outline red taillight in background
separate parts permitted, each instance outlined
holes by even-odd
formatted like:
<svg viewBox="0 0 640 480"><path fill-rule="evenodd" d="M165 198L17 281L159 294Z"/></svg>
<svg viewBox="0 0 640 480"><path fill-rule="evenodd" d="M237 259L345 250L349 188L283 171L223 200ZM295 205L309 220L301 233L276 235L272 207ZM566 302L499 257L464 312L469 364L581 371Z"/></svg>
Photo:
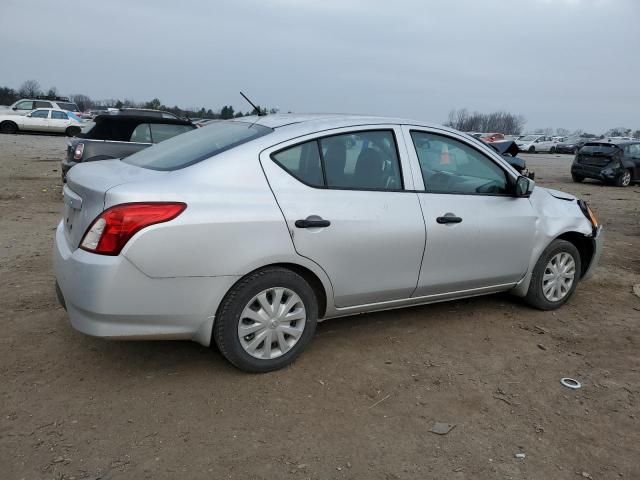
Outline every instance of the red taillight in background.
<svg viewBox="0 0 640 480"><path fill-rule="evenodd" d="M142 229L151 225L166 222L175 218L186 209L186 204L178 202L150 202L148 203L132 203L117 205L102 212L93 222L85 234L81 243L80 248L89 252L106 255L118 255L130 238Z"/></svg>

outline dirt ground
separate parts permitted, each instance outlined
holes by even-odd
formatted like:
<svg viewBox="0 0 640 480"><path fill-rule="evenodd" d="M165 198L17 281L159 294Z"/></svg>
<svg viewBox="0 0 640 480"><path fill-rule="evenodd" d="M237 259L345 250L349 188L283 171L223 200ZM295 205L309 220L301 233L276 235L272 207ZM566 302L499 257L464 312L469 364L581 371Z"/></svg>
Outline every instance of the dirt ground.
<svg viewBox="0 0 640 480"><path fill-rule="evenodd" d="M622 189L593 183L573 184L569 176L570 155L525 155L540 184L570 192L590 201L606 228L606 247L594 279L581 284L569 304L554 313L532 310L506 294L328 321L320 325L310 349L290 368L264 375L247 375L228 365L217 351L186 342L112 342L88 337L73 330L55 297L51 257L53 233L61 210L60 161L67 140L63 137L0 135L0 478L5 479L227 479L640 479L640 299L632 293L632 285L640 283L640 185ZM584 387L574 392L560 385L559 379L567 376L579 379ZM429 432L435 421L456 425L446 436Z"/></svg>

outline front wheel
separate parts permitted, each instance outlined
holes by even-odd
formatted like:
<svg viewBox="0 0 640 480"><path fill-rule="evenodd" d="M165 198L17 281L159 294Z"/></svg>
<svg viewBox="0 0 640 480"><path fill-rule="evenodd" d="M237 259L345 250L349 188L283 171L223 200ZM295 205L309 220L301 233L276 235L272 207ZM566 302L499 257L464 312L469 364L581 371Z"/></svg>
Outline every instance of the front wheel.
<svg viewBox="0 0 640 480"><path fill-rule="evenodd" d="M224 357L235 366L244 371L260 373L283 368L294 361L311 341L316 327L318 312L318 304L314 291L303 277L288 269L274 267L260 270L248 275L237 283L224 298L219 308L214 322L213 339Z"/></svg>
<svg viewBox="0 0 640 480"><path fill-rule="evenodd" d="M11 121L5 121L1 123L0 124L0 132L7 134L13 134L17 133L18 129L17 124Z"/></svg>
<svg viewBox="0 0 640 480"><path fill-rule="evenodd" d="M620 174L616 179L616 186L622 187L626 187L630 185L631 183L631 172L630 170L626 170Z"/></svg>
<svg viewBox="0 0 640 480"><path fill-rule="evenodd" d="M550 149L550 153L553 154L557 153L556 152L556 148L555 147L551 147Z"/></svg>
<svg viewBox="0 0 640 480"><path fill-rule="evenodd" d="M585 177L582 176L577 174L572 173L571 175L572 177L573 182L580 183L584 181Z"/></svg>
<svg viewBox="0 0 640 480"><path fill-rule="evenodd" d="M559 308L573 295L581 272L581 260L577 248L570 242L563 240L554 240L543 252L535 265L528 291L524 300L530 305L541 310L551 310Z"/></svg>
<svg viewBox="0 0 640 480"><path fill-rule="evenodd" d="M531 154L535 153L535 148L536 147L533 146L529 147L528 152L529 153L533 153Z"/></svg>

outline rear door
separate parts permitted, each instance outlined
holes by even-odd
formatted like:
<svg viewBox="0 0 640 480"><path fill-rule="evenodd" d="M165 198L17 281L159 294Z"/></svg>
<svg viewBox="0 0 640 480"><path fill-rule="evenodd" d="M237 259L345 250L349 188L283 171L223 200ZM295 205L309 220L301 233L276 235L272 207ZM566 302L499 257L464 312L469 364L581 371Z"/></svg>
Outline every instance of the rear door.
<svg viewBox="0 0 640 480"><path fill-rule="evenodd" d="M49 130L53 132L64 132L69 125L70 125L70 121L66 112L58 110L51 110L51 117L49 120Z"/></svg>
<svg viewBox="0 0 640 480"><path fill-rule="evenodd" d="M415 193L404 146L399 150L397 139L402 138L400 129L392 125L333 130L329 133L306 136L263 151L260 158L266 176L285 219L297 253L312 260L322 267L332 282L336 307L344 307L409 298L416 287L425 240L425 229L418 198Z"/></svg>
<svg viewBox="0 0 640 480"><path fill-rule="evenodd" d="M411 157L414 172L419 172L414 180L423 211L426 228L426 248L415 296L454 294L462 295L473 294L475 290L489 289L502 290L518 282L527 271L532 250L537 216L528 198L517 198L510 195L510 181L515 177L488 152L459 135L439 130L403 126L405 138Z"/></svg>

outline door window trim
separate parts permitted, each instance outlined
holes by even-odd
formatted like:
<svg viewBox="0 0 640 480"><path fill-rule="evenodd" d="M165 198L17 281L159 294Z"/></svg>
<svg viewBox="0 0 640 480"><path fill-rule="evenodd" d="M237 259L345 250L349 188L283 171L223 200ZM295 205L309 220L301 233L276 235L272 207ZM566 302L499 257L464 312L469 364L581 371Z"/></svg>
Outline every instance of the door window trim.
<svg viewBox="0 0 640 480"><path fill-rule="evenodd" d="M413 148L418 165L418 175L422 177L422 168L420 164L418 154L411 134L415 132L429 134L446 138L462 143L478 153L498 167L503 171L509 188L513 188L516 179L511 172L506 169L498 162L469 142L463 141L445 133L435 132L428 129L421 129L414 126L408 126L409 138L411 148ZM424 188L421 190L413 190L418 193L445 195L459 195L482 196L491 196L517 198L513 193L504 193L478 192L474 193L466 192L440 192L428 190L422 178Z"/></svg>
<svg viewBox="0 0 640 480"><path fill-rule="evenodd" d="M404 192L415 193L415 191L405 189L404 173L398 144L398 139L394 127L384 127L362 128L334 133L329 133L304 140L297 143L290 144L280 149L273 151L269 154L269 158L289 175L301 183L311 188L323 190L361 191L384 192ZM324 158L320 142L326 138L335 137L343 135L355 134L361 132L382 132L390 132L393 139L401 185L399 189L369 188L347 187L328 186L326 176ZM319 153L324 186L313 185L293 175L288 169L275 159L275 155L292 148L312 142L315 142Z"/></svg>

